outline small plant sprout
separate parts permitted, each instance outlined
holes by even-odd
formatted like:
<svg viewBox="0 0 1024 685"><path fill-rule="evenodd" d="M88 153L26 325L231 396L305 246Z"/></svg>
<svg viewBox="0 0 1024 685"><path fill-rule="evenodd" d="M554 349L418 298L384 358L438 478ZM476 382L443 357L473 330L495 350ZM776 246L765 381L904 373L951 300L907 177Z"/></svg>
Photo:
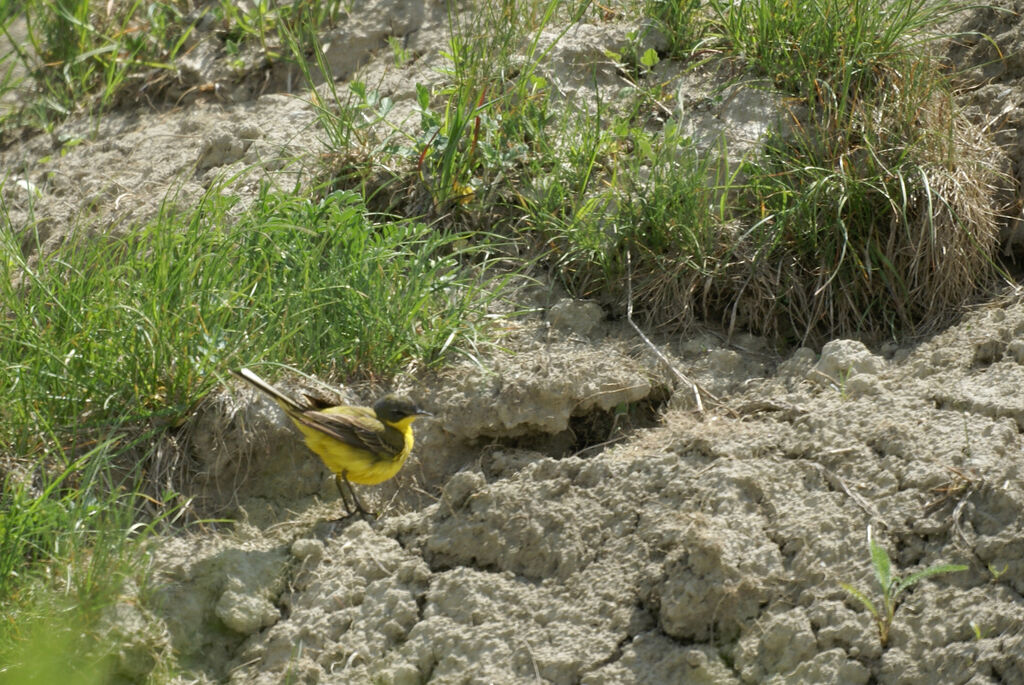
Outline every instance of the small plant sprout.
<svg viewBox="0 0 1024 685"><path fill-rule="evenodd" d="M980 641L989 637L994 631L991 629L983 629L979 623L972 620L969 624L974 634L976 640Z"/></svg>
<svg viewBox="0 0 1024 685"><path fill-rule="evenodd" d="M405 40L401 38L390 36L387 41L393 55L395 66L400 69L407 65L411 60L411 55L405 46Z"/></svg>
<svg viewBox="0 0 1024 685"><path fill-rule="evenodd" d="M640 63L647 71L651 71L656 66L660 59L657 53L653 48L648 48L640 58Z"/></svg>
<svg viewBox="0 0 1024 685"><path fill-rule="evenodd" d="M883 648L887 645L890 630L899 598L903 591L925 578L941 574L967 570L967 565L947 564L936 565L903 577L893 575L891 562L886 550L873 539L870 525L868 531L868 540L872 563L876 577L881 587L881 606L876 606L865 593L846 583L841 583L842 587L853 597L863 604L871 613L877 626L880 642Z"/></svg>
<svg viewBox="0 0 1024 685"><path fill-rule="evenodd" d="M852 369L846 369L839 372L838 377L839 384L838 387L841 399L845 401L850 399L850 396L847 384L852 374Z"/></svg>
<svg viewBox="0 0 1024 685"><path fill-rule="evenodd" d="M997 569L995 565L990 562L987 567L992 577L992 581L997 581L1000 577L1008 571L1009 565L1005 563L1001 569Z"/></svg>

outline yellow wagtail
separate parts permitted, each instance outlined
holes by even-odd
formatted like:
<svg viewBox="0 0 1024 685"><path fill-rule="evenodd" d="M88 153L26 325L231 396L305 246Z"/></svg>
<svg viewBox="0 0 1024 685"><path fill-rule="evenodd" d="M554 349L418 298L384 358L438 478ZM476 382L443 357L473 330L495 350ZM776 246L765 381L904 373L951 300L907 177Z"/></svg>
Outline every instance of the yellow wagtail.
<svg viewBox="0 0 1024 685"><path fill-rule="evenodd" d="M400 469L413 448L414 440L411 424L419 416L432 416L406 397L390 394L384 395L372 407L354 406L330 406L323 402L307 396L308 403L304 406L285 395L246 368L231 372L273 398L304 436L306 444L335 475L336 483L348 516L356 511L367 515L351 486L351 482L367 485L377 484L392 478ZM353 500L354 510L350 508L345 488Z"/></svg>

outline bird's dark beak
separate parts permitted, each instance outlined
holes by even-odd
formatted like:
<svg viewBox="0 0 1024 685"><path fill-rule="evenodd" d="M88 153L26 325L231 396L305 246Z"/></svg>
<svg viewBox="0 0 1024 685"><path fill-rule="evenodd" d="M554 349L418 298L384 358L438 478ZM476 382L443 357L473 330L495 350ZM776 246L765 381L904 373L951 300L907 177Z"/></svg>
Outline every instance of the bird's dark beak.
<svg viewBox="0 0 1024 685"><path fill-rule="evenodd" d="M421 409L417 408L416 414L414 415L419 416L432 417L435 415L434 414L428 411Z"/></svg>

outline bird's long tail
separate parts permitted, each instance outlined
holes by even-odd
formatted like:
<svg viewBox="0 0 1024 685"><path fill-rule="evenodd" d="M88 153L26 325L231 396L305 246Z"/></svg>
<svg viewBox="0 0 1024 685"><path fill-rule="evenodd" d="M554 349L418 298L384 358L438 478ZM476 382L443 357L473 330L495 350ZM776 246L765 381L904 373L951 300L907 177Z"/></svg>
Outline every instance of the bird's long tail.
<svg viewBox="0 0 1024 685"><path fill-rule="evenodd" d="M307 409L266 382L247 368L242 368L237 371L232 370L232 373L270 396L287 412L292 411L300 413Z"/></svg>

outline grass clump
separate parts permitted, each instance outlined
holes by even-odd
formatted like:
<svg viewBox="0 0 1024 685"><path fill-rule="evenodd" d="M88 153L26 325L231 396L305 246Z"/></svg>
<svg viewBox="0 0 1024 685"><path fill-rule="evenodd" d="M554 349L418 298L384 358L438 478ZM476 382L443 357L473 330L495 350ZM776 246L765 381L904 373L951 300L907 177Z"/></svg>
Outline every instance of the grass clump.
<svg viewBox="0 0 1024 685"><path fill-rule="evenodd" d="M387 117L395 103L375 93L367 83L355 80L344 90L322 76L330 72L326 58L314 41L311 62L301 60L301 46L310 40L297 36L289 41L308 85L313 87L312 100L333 153L328 156L330 183L339 188L358 187L376 207L422 216L465 219L473 212L485 215L515 192L520 167L542 123L538 123L546 96L547 81L536 73L540 62L591 3L568 3L563 0L506 0L500 3L481 3L471 11L458 13L449 6L449 38L441 54L445 65L437 70L446 80L441 84L415 83L417 121L397 123ZM476 226L494 223L479 217L466 223ZM546 32L559 19L567 23L558 31Z"/></svg>
<svg viewBox="0 0 1024 685"><path fill-rule="evenodd" d="M125 583L144 569L143 544L178 507L169 499L141 498L139 472L119 476L109 466L127 446L114 438L96 444L73 460L56 442L50 446L45 464L17 464L5 458L0 502L0 598L3 608L0 617L0 682L57 682L71 677L73 683L107 682L119 667L109 639L96 627L108 620L111 608L119 602ZM136 523L136 510L141 501L156 503L160 510L145 523Z"/></svg>
<svg viewBox="0 0 1024 685"><path fill-rule="evenodd" d="M286 58L284 35L310 35L342 19L345 10L343 0L303 0L287 3L259 0L249 3L220 0L194 8L192 3L179 0L98 2L94 0L30 0L5 6L0 15L0 27L11 48L0 56L0 94L18 91L20 105L0 112L0 131L19 126L45 130L74 113L99 114L126 100L158 103L164 98L177 101L209 84L196 81L189 68L182 69L181 59L205 41L224 57L239 79ZM12 29L19 18L24 18L24 36Z"/></svg>
<svg viewBox="0 0 1024 685"><path fill-rule="evenodd" d="M747 164L750 205L758 211L747 215L755 229L744 247L758 284L743 305L766 330L784 311L789 329L802 336L819 329L835 336L877 330L889 335L930 329L945 322L993 273L998 230L990 196L1000 179L992 167L999 155L958 112L948 92L909 89L919 98L886 101L860 100L844 111L831 93L812 103L798 127L788 135L770 138L762 157Z"/></svg>
<svg viewBox="0 0 1024 685"><path fill-rule="evenodd" d="M563 284L579 296L619 299L625 279L633 277L639 312L649 314L660 310L660 323L688 323L694 315L694 294L717 269L725 248L719 231L718 196L727 181L719 182L718 156L700 153L671 120L658 134L622 120L605 131L594 125L603 114L601 110L594 114L578 113L575 122L558 135L545 139L545 156L561 162L549 168L536 161L521 199L536 233L535 239L548 247L549 258Z"/></svg>
<svg viewBox="0 0 1024 685"><path fill-rule="evenodd" d="M928 331L948 321L996 273L997 215L992 199L999 185L1001 153L956 107L948 82L929 52L929 43L937 38L937 25L961 9L948 2L852 0L747 0L736 3L710 3L704 45L713 40L724 61L740 59L789 97L762 150L741 160L737 175L719 177L721 196L730 202L711 220L724 248L712 257L714 277L706 283L703 315L724 315L731 326L737 320L757 331L799 340L839 335L858 335L870 338ZM675 313L693 305L693 294L669 281L650 292L654 302L676 302L675 306L654 308ZM682 260L674 261L684 278L694 273ZM658 19L667 12L657 3L648 9ZM671 323L673 318L658 317L657 323Z"/></svg>
<svg viewBox="0 0 1024 685"><path fill-rule="evenodd" d="M844 92L853 97L865 97L874 92L881 94L893 84L878 80L879 70L887 71L898 65L913 65L926 58L929 43L936 39L938 25L963 9L959 4L940 0L742 0L738 2L723 2L716 0L710 3L717 35L730 54L742 56L762 75L771 79L779 88L809 97L818 83L829 83L835 92Z"/></svg>
<svg viewBox="0 0 1024 685"><path fill-rule="evenodd" d="M385 376L413 358L434 364L456 339L475 335L481 309L489 302L475 279L461 268L460 235L442 235L421 224L406 221L373 223L353 193L335 193L318 202L265 191L248 211L232 216L237 199L210 191L198 208L184 218L168 209L151 224L122 238L73 240L31 268L20 259L18 248L8 242L0 286L11 313L0 324L0 360L4 360L3 405L5 438L21 453L30 452L42 425L60 436L81 436L83 430L108 426L124 420L147 421L161 414L171 421L217 382L217 374L228 367L268 357L345 376Z"/></svg>
<svg viewBox="0 0 1024 685"><path fill-rule="evenodd" d="M132 80L143 74L170 71L174 60L184 49L195 25L185 21L185 10L175 2L146 3L138 2L98 3L93 0L58 0L54 2L27 1L22 7L27 39L23 42L8 31L15 14L7 18L4 32L12 49L0 58L10 74L16 65L21 68L22 78L7 78L3 84L4 91L18 89L28 93L21 108L7 113L0 125L18 124L45 128L77 111L101 111L109 107Z"/></svg>
<svg viewBox="0 0 1024 685"><path fill-rule="evenodd" d="M637 310L651 324L680 328L702 317L802 342L840 334L872 339L927 331L945 322L995 273L996 215L991 199L999 182L999 153L956 108L948 83L926 50L936 23L955 11L949 3L807 0L793 4L760 0L706 5L649 2L642 9L666 37L664 52L636 47L637 65L624 64L620 54L605 50L626 87L582 106L558 102L543 61L552 36L540 37L549 15L541 13L536 34L511 39L505 14L481 12L479 22L526 48L527 60L517 62L485 40L474 41L479 24L452 22L450 85L439 89L418 88L421 133L409 135L385 155L392 170L412 164L431 201L409 204L413 211L505 227L547 253L552 271L579 297L597 296L623 306L623 276L634 277ZM715 52L719 63L742 61L781 90L778 118L762 145L733 161L725 145L696 144L683 133L685 122L657 68L665 55L698 55L706 67ZM336 122L384 120L387 107L374 107L361 83L356 101L375 116L337 117ZM388 183L405 186L399 171Z"/></svg>
<svg viewBox="0 0 1024 685"><path fill-rule="evenodd" d="M788 330L804 338L817 330L832 334L923 332L943 323L995 272L992 256L997 242L996 214L990 198L999 184L999 152L957 108L948 82L928 50L937 23L957 11L950 3L813 0L793 4L762 0L717 8L726 41L783 89L798 96L789 106L788 123L767 140L763 154L744 163L750 211L744 219L753 229L739 251L751 265L753 287L742 304L751 320L767 330Z"/></svg>

